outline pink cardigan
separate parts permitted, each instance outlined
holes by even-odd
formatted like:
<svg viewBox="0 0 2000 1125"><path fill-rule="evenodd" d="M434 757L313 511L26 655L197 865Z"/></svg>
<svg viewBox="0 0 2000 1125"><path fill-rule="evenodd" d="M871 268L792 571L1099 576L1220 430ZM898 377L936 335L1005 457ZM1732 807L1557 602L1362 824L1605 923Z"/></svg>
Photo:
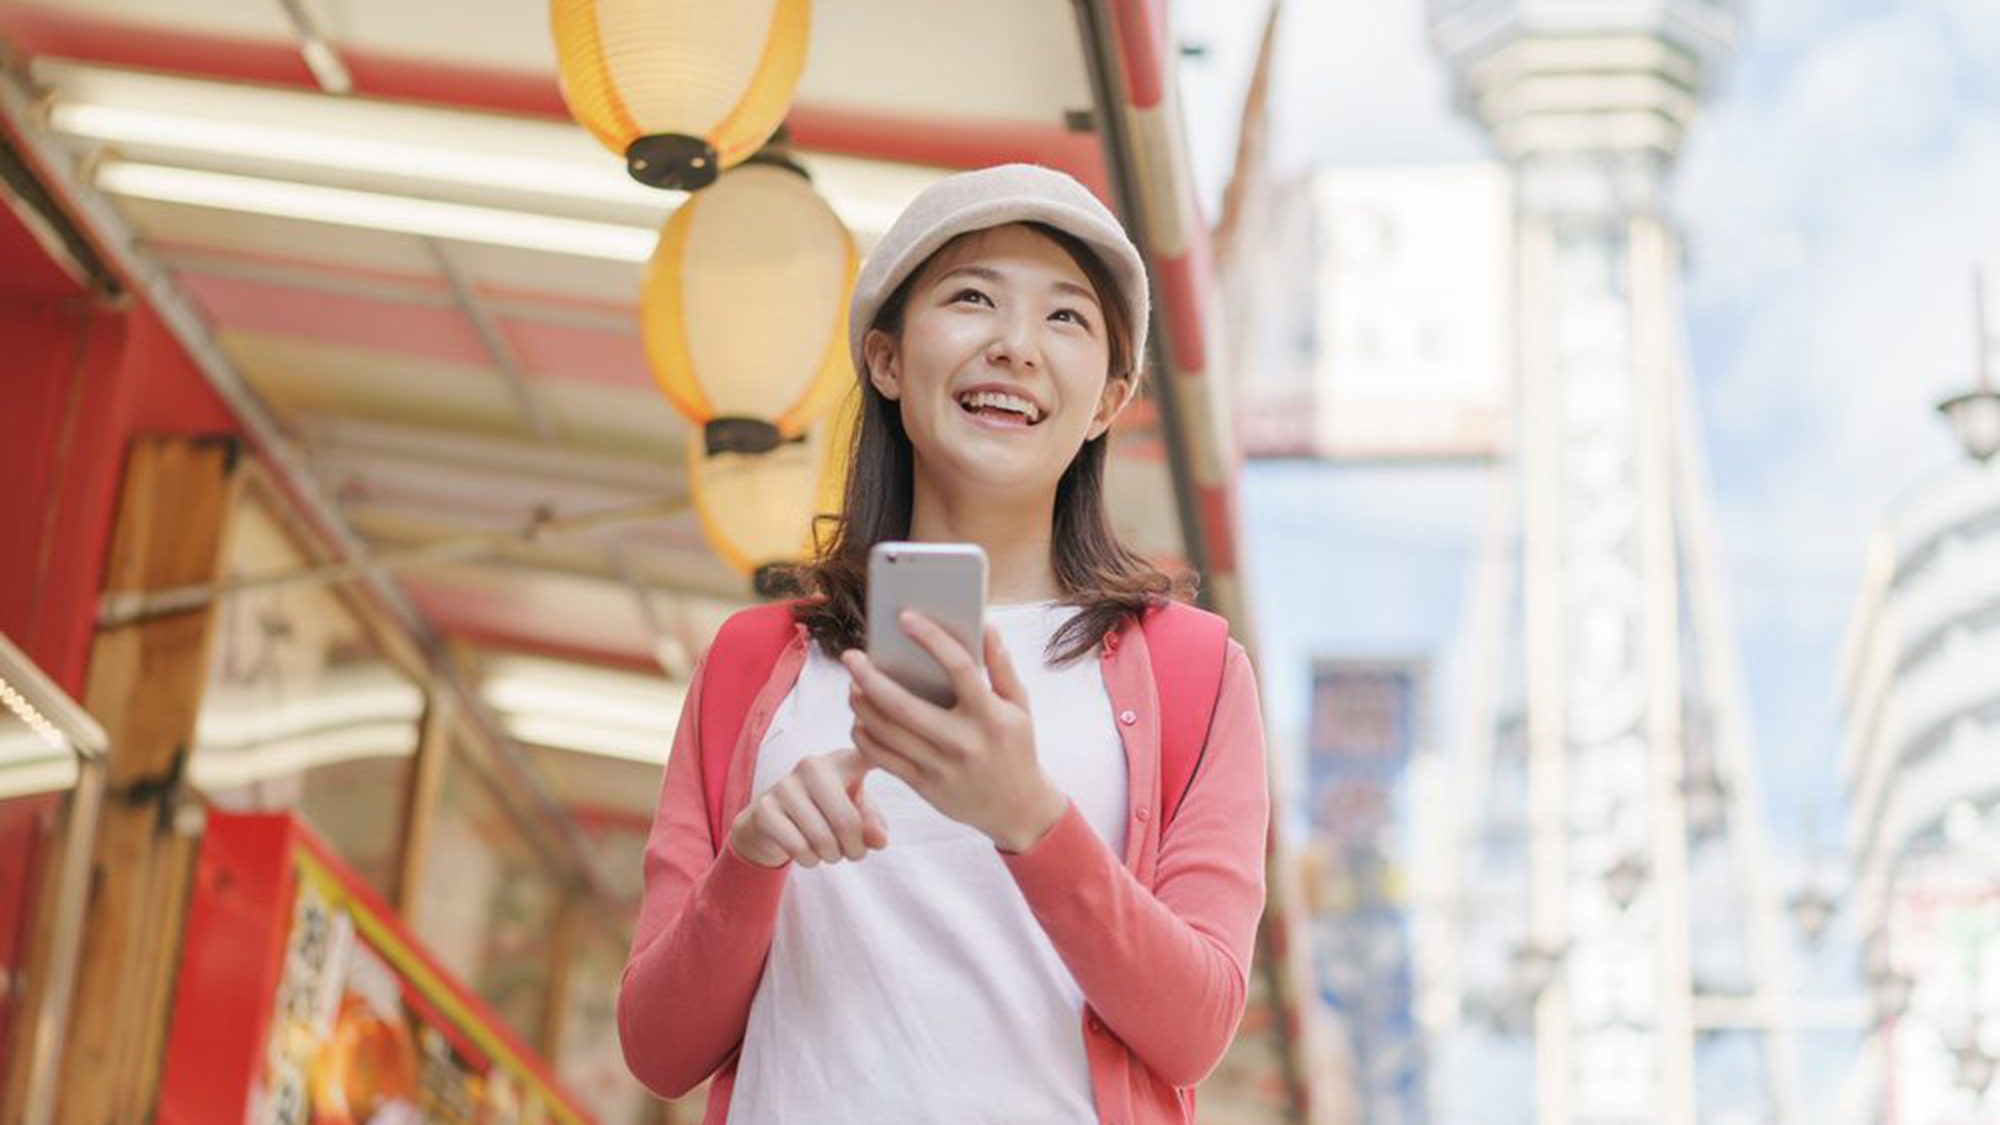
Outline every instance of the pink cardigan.
<svg viewBox="0 0 2000 1125"><path fill-rule="evenodd" d="M1178 1125L1194 1119L1188 1090L1210 1073L1231 1041L1244 1009L1253 942L1264 901L1264 860L1269 809L1261 715L1254 675L1243 647L1231 640L1207 746L1190 788L1163 839L1159 829L1159 736L1157 699L1142 631L1129 625L1106 637L1099 656L1126 753L1131 818L1122 860L1099 839L1073 805L1048 835L1025 852L1001 857L1086 999L1082 1027L1098 1119L1107 1125ZM725 1123L740 1045L771 941L788 868L765 869L712 846L696 750L695 705L683 707L644 860L645 896L618 1000L619 1029L627 1066L650 1090L677 1098L715 1074L704 1125ZM724 808L731 821L748 801L756 753L774 712L793 687L806 656L808 637L801 625L752 705L730 765ZM698 700L702 670L697 669L687 699Z"/></svg>

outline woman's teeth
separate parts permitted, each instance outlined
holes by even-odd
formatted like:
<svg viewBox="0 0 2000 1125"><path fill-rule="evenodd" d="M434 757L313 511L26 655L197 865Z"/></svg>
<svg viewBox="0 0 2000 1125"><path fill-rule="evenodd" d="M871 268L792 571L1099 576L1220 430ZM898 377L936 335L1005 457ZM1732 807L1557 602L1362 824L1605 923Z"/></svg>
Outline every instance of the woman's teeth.
<svg viewBox="0 0 2000 1125"><path fill-rule="evenodd" d="M1029 425L1035 425L1041 418L1040 412L1033 403L1021 397L1000 392L982 391L962 396L958 400L962 408L968 412L977 414L987 410L999 411L1020 417Z"/></svg>

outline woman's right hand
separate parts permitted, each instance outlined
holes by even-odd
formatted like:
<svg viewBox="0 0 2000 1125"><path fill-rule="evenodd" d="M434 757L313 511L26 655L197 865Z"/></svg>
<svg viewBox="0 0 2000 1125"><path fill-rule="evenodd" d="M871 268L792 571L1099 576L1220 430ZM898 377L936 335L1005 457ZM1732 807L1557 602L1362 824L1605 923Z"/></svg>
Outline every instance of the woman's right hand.
<svg viewBox="0 0 2000 1125"><path fill-rule="evenodd" d="M745 861L772 869L791 861L808 868L844 860L858 860L888 844L884 818L863 791L863 780L869 767L855 749L802 758L790 772L752 799L735 819L729 835L729 846Z"/></svg>

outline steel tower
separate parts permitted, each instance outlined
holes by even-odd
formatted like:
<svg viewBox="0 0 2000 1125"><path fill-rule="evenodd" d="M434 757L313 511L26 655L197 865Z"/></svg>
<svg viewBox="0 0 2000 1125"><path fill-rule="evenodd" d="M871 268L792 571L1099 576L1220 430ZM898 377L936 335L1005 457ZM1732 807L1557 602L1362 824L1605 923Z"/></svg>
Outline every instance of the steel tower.
<svg viewBox="0 0 2000 1125"><path fill-rule="evenodd" d="M1733 642L1710 535L1700 441L1688 402L1678 298L1679 249L1666 198L1680 143L1734 36L1734 5L1720 0L1430 0L1431 30L1467 112L1483 126L1515 177L1517 382L1509 518L1496 536L1480 647L1487 653L1480 731L1465 740L1459 776L1471 779L1454 845L1455 886L1431 1009L1473 1014L1533 1072L1534 1120L1552 1124L1790 1120L1792 1060L1778 1001L1787 992L1786 951L1766 866Z"/></svg>

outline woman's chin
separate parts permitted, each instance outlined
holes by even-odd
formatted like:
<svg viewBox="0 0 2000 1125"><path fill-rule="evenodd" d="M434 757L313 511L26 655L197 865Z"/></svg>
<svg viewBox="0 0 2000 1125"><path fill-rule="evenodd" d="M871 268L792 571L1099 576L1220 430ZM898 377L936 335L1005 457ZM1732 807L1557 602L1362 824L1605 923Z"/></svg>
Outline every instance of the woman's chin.
<svg viewBox="0 0 2000 1125"><path fill-rule="evenodd" d="M1032 455L1026 450L983 450L963 451L947 463L946 471L952 479L938 482L952 492L997 500L1012 498L1026 499L1050 494L1055 484L1042 458Z"/></svg>

